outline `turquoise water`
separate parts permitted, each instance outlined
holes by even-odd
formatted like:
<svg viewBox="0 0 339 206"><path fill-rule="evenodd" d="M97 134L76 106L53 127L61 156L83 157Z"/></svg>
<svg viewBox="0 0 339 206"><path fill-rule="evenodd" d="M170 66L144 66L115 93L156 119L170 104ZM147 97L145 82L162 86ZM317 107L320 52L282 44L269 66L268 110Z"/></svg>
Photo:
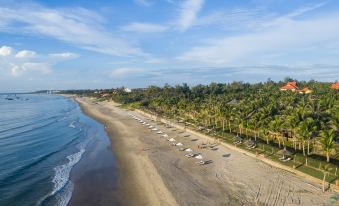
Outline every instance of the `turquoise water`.
<svg viewBox="0 0 339 206"><path fill-rule="evenodd" d="M26 205L67 205L72 196L74 185L70 179L70 174L73 167L79 162L86 152L86 147L98 130L102 133L102 125L84 115L77 104L72 100L61 96L51 95L0 95L0 205L8 206L15 205L25 206ZM8 100L9 96L12 100Z"/></svg>

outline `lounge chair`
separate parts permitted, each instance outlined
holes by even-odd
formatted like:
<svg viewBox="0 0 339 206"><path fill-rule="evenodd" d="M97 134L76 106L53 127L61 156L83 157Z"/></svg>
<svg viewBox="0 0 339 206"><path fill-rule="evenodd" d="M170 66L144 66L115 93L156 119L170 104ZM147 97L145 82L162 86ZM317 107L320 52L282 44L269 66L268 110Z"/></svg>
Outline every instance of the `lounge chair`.
<svg viewBox="0 0 339 206"><path fill-rule="evenodd" d="M176 146L183 146L183 144L179 142L179 143L176 144Z"/></svg>
<svg viewBox="0 0 339 206"><path fill-rule="evenodd" d="M177 149L180 151L184 151L188 148L181 148Z"/></svg>
<svg viewBox="0 0 339 206"><path fill-rule="evenodd" d="M190 148L186 148L185 151L187 152L191 152L194 151Z"/></svg>
<svg viewBox="0 0 339 206"><path fill-rule="evenodd" d="M203 156L200 154L196 154L194 157L198 159L203 159Z"/></svg>
<svg viewBox="0 0 339 206"><path fill-rule="evenodd" d="M289 156L288 158L281 160L284 162L290 161L291 159Z"/></svg>
<svg viewBox="0 0 339 206"><path fill-rule="evenodd" d="M194 154L190 153L185 155L186 157L190 158L194 157Z"/></svg>
<svg viewBox="0 0 339 206"><path fill-rule="evenodd" d="M210 147L211 148L213 148L219 144L213 143L215 144L211 144Z"/></svg>
<svg viewBox="0 0 339 206"><path fill-rule="evenodd" d="M233 143L237 145L242 144L242 141L237 141Z"/></svg>
<svg viewBox="0 0 339 206"><path fill-rule="evenodd" d="M162 134L163 132L162 131L158 131L157 134Z"/></svg>
<svg viewBox="0 0 339 206"><path fill-rule="evenodd" d="M197 146L199 147L197 148L204 149L208 147L206 144L201 144Z"/></svg>
<svg viewBox="0 0 339 206"><path fill-rule="evenodd" d="M199 165L204 165L209 164L214 162L211 160L204 161L202 160L195 163Z"/></svg>

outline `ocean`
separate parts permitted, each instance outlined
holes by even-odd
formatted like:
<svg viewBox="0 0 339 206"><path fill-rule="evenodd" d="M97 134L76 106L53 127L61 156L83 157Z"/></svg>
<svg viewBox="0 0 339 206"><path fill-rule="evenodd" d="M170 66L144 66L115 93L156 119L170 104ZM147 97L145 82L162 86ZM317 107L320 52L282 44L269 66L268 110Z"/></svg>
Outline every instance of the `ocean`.
<svg viewBox="0 0 339 206"><path fill-rule="evenodd" d="M102 125L83 114L78 104L71 99L57 95L40 95L36 94L26 95L10 95L2 94L0 97L0 206L31 206L68 205L76 186L72 181L71 175L74 167L85 158L89 147L96 148L92 145L99 140L101 143L101 148L106 148L105 152L108 153L110 144ZM109 154L105 159L111 164L115 164L114 157ZM96 160L92 158L92 162L97 162ZM113 179L118 177L113 175Z"/></svg>

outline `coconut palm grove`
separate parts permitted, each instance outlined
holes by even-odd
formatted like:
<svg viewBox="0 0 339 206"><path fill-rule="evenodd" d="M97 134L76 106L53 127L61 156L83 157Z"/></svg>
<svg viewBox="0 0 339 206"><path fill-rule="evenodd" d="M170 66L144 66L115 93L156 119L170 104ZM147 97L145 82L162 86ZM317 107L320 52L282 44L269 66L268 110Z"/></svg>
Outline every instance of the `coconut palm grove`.
<svg viewBox="0 0 339 206"><path fill-rule="evenodd" d="M334 181L339 173L337 168L339 163L338 147L339 96L337 84L313 81L295 81L287 77L283 82L275 82L269 79L265 82L251 84L242 82L224 83L212 83L208 85L198 85L190 87L186 84L171 86L167 84L162 87L152 86L145 88L131 90L123 88L104 90L74 91L67 91L71 93L81 93L94 96L100 101L110 99L123 104L126 108L139 109L182 123L185 127L193 129L215 137L219 141L224 141L255 153L264 155L268 158L319 178L323 178L325 174L330 174L326 177L328 181ZM278 154L283 152L290 156L290 161L279 161ZM255 147L248 147L247 142L255 143ZM292 87L288 88L289 83Z"/></svg>

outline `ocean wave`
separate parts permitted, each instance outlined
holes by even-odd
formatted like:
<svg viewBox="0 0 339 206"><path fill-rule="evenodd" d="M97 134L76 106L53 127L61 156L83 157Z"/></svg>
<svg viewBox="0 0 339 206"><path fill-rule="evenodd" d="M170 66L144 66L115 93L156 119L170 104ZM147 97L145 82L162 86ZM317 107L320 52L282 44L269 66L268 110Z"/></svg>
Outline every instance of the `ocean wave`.
<svg viewBox="0 0 339 206"><path fill-rule="evenodd" d="M54 183L54 187L52 193L51 191L51 195L53 195L55 194L65 186L69 180L70 173L73 166L80 161L82 155L85 151L85 149L86 148L82 147L79 152L75 153L71 155L67 156L68 161L69 159L68 163L61 165L58 166L54 168L55 174L55 175L52 181Z"/></svg>
<svg viewBox="0 0 339 206"><path fill-rule="evenodd" d="M29 123L24 125L11 128L10 128L0 131L0 134L2 134L9 131L13 134L11 134L6 136L4 135L1 136L1 139L5 139L22 134L28 133L51 125L55 123L57 121L52 119L55 119L53 118L46 118L48 119L43 119L36 122ZM13 133L15 130L24 128L26 127L30 127L20 132ZM39 125L40 124L42 125Z"/></svg>
<svg viewBox="0 0 339 206"><path fill-rule="evenodd" d="M60 206L67 206L72 196L72 195L74 188L74 184L71 182L69 182L64 188L62 192L57 195L56 194L57 205Z"/></svg>
<svg viewBox="0 0 339 206"><path fill-rule="evenodd" d="M87 141L80 144L78 145L79 151L66 157L68 160L68 162L62 165L57 166L54 168L55 174L52 180L52 182L54 185L52 191L44 197L38 202L37 206L44 205L45 205L46 201L48 202L53 195L57 201L57 205L60 206L66 206L70 200L71 198L74 186L72 182L68 179L70 179L70 173L73 167L80 161L83 154L86 150L85 149Z"/></svg>
<svg viewBox="0 0 339 206"><path fill-rule="evenodd" d="M77 122L75 121L74 121L70 123L69 126L71 128L75 128L74 122L75 123Z"/></svg>

